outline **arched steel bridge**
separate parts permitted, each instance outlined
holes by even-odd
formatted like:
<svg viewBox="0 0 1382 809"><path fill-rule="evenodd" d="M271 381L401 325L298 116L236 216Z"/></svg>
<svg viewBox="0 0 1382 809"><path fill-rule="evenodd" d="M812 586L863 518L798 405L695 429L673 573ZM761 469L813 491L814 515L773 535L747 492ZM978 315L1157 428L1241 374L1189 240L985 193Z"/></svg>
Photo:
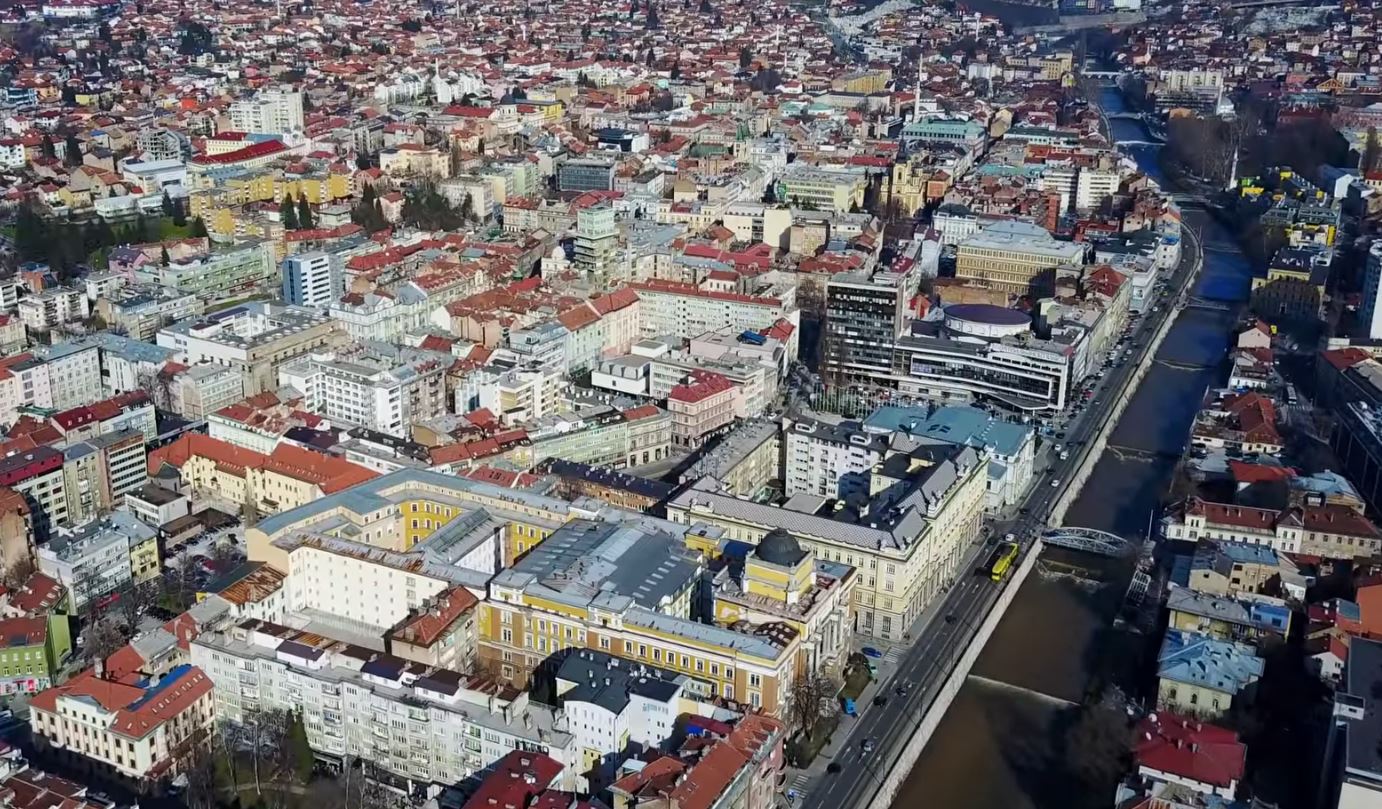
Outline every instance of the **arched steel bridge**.
<svg viewBox="0 0 1382 809"><path fill-rule="evenodd" d="M1076 527L1057 527L1044 532L1041 538L1044 544L1113 557L1129 554L1134 550L1132 543L1116 535L1095 529Z"/></svg>

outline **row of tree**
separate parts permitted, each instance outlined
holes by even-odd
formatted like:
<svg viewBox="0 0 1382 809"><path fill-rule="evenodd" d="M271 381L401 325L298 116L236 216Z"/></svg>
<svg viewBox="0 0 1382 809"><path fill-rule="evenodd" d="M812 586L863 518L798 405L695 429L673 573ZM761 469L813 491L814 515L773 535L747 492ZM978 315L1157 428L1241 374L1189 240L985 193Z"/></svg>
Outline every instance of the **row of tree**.
<svg viewBox="0 0 1382 809"><path fill-rule="evenodd" d="M305 193L295 201L291 192L286 192L280 202L279 210L280 220L286 230L311 229L315 227L313 211Z"/></svg>

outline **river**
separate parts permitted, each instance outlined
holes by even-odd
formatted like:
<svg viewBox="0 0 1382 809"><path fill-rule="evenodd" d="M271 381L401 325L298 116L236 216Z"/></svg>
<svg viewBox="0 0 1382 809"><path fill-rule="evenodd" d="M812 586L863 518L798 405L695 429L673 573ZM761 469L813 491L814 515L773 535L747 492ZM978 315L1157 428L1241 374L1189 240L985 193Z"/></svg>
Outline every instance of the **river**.
<svg viewBox="0 0 1382 809"><path fill-rule="evenodd" d="M1146 670L1146 639L1112 628L1126 579L1126 565L1052 549L1050 560L1087 567L1093 578L1107 581L1101 586L1035 573L1027 579L977 662L973 672L901 790L893 809L940 807L947 809L1102 809L1112 804L1112 792L1090 795L1076 763L1107 754L1107 740L1072 731L1073 702L1079 702L1095 680ZM1233 322L1232 313L1191 307L1182 312L1156 354L1156 360L1126 408L1088 484L1067 514L1066 523L1141 538L1161 498L1206 388L1219 377ZM1247 298L1251 269L1227 232L1203 212L1188 211L1184 218L1204 235L1205 265L1193 292L1201 298L1236 303ZM1126 149L1147 174L1164 183L1155 146L1136 146ZM1137 121L1112 120L1114 140L1146 140L1148 135ZM1121 110L1121 99L1112 90L1101 99L1107 111Z"/></svg>

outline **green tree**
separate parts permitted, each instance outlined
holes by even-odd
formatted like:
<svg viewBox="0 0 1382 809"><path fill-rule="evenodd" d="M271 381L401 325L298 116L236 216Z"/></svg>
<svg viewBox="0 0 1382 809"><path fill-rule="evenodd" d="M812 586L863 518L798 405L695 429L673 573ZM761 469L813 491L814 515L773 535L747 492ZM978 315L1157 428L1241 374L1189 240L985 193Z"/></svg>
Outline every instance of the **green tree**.
<svg viewBox="0 0 1382 809"><path fill-rule="evenodd" d="M656 30L660 28L660 20L656 7L649 3L647 10L645 21L645 28L648 30Z"/></svg>
<svg viewBox="0 0 1382 809"><path fill-rule="evenodd" d="M171 263L171 259L168 250L166 246L161 246L160 259L161 265L166 267Z"/></svg>
<svg viewBox="0 0 1382 809"><path fill-rule="evenodd" d="M476 214L471 193L467 193L460 206L459 210L459 214L464 221L470 221L476 218Z"/></svg>
<svg viewBox="0 0 1382 809"><path fill-rule="evenodd" d="M82 154L81 145L75 133L67 133L65 140L65 150L64 161L67 166L79 166L82 162Z"/></svg>
<svg viewBox="0 0 1382 809"><path fill-rule="evenodd" d="M49 134L45 134L41 142L41 154L44 159L51 160L56 159L56 151L54 142Z"/></svg>
<svg viewBox="0 0 1382 809"><path fill-rule="evenodd" d="M191 227L191 236L200 238L201 237L206 237L208 234L203 218L199 216L194 218Z"/></svg>
<svg viewBox="0 0 1382 809"><path fill-rule="evenodd" d="M461 211L450 204L446 197L439 192L434 182L430 179L424 179L413 186L405 196L402 212L402 221L408 226L430 231L446 231L455 230L463 226L466 221Z"/></svg>
<svg viewBox="0 0 1382 809"><path fill-rule="evenodd" d="M15 232L15 245L21 259L25 261L37 261L46 257L48 244L50 240L50 227L47 219L40 210L36 202L30 201L21 206L16 217Z"/></svg>
<svg viewBox="0 0 1382 809"><path fill-rule="evenodd" d="M746 70L751 66L754 56L753 50L749 46L745 46L740 49L739 56L739 66L741 70Z"/></svg>
<svg viewBox="0 0 1382 809"><path fill-rule="evenodd" d="M304 193L298 200L297 207L297 214L298 226L302 229L310 229L314 227L314 222L313 213L309 201Z"/></svg>
<svg viewBox="0 0 1382 809"><path fill-rule="evenodd" d="M310 745L301 713L295 712L289 717L289 726L287 730L287 752L291 758L294 774L299 782L305 784L311 780L314 763L314 755Z"/></svg>
<svg viewBox="0 0 1382 809"><path fill-rule="evenodd" d="M1369 126L1367 130L1363 154L1360 163L1360 170L1365 173L1377 171L1382 160L1382 140L1380 140L1377 128Z"/></svg>
<svg viewBox="0 0 1382 809"><path fill-rule="evenodd" d="M292 194L286 192L280 202L279 209L280 220L285 230L294 230L298 229L298 221L297 212Z"/></svg>
<svg viewBox="0 0 1382 809"><path fill-rule="evenodd" d="M161 208L164 216L172 217L174 210L174 203L169 193L165 190L163 193L161 201Z"/></svg>

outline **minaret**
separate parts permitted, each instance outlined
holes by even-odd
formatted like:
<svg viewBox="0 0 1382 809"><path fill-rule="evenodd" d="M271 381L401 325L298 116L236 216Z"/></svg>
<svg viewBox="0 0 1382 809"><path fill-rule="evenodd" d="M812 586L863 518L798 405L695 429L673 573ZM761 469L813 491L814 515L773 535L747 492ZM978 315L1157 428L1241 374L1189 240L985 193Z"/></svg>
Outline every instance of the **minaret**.
<svg viewBox="0 0 1382 809"><path fill-rule="evenodd" d="M916 64L917 76L916 75L913 117L913 122L919 120L920 112L921 79L922 65L922 54L918 53Z"/></svg>
<svg viewBox="0 0 1382 809"><path fill-rule="evenodd" d="M1230 175L1226 189L1230 193L1234 191L1237 184L1237 172L1239 160L1239 145L1236 143L1231 162Z"/></svg>

